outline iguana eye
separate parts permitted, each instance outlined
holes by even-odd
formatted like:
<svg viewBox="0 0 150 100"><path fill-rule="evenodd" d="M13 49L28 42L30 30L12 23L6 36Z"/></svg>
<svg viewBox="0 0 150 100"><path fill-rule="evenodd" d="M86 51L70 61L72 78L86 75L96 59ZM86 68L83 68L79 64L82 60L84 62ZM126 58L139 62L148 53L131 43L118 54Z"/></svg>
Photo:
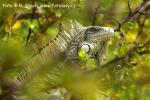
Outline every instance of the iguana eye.
<svg viewBox="0 0 150 100"><path fill-rule="evenodd" d="M98 30L94 27L90 27L92 28L87 29L86 33L88 34L92 34L97 32Z"/></svg>
<svg viewBox="0 0 150 100"><path fill-rule="evenodd" d="M94 32L97 31L97 29L93 27L89 30Z"/></svg>

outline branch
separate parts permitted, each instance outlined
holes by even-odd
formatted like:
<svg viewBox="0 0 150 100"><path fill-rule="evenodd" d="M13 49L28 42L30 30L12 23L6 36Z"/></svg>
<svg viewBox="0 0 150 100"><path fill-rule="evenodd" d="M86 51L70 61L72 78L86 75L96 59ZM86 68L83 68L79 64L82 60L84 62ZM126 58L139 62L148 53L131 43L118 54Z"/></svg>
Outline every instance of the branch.
<svg viewBox="0 0 150 100"><path fill-rule="evenodd" d="M32 32L32 31L31 27L29 27L28 34L26 41L26 46L28 43L29 39ZM30 17L32 22L36 9L37 8L33 8L32 11L32 13Z"/></svg>
<svg viewBox="0 0 150 100"><path fill-rule="evenodd" d="M128 15L120 24L121 26L128 22L131 22L137 19L137 17L138 19L140 15L144 15L138 12L145 12L149 10L150 8L150 1L146 1L144 2L145 1L141 2L132 12L131 9L129 2L128 3L129 10L130 10ZM118 31L120 30L120 27L117 27L113 30Z"/></svg>
<svg viewBox="0 0 150 100"><path fill-rule="evenodd" d="M139 48L139 46L135 44L134 44L125 55L126 56L118 57L113 59L107 63L101 66L103 68L107 67L111 68L115 66L120 65L122 66L126 64L127 63L129 63L131 57L132 59L133 55L134 57L135 51L136 53Z"/></svg>
<svg viewBox="0 0 150 100"><path fill-rule="evenodd" d="M146 54L150 54L150 50L145 50L138 53L141 55Z"/></svg>
<svg viewBox="0 0 150 100"><path fill-rule="evenodd" d="M43 16L43 14L38 12L33 13L35 14L29 13L25 13L15 14L16 19L15 17L15 19L18 20L26 19L30 19L33 14L33 19L35 19L39 18Z"/></svg>
<svg viewBox="0 0 150 100"><path fill-rule="evenodd" d="M114 19L113 20L117 22L118 25L116 29L113 30L115 31L120 31L121 25L121 24L118 20Z"/></svg>
<svg viewBox="0 0 150 100"><path fill-rule="evenodd" d="M96 25L98 14L100 6L97 6L95 9L94 13L93 14L92 26Z"/></svg>
<svg viewBox="0 0 150 100"><path fill-rule="evenodd" d="M116 67L114 66L121 65L121 66L125 65L130 62L130 59L135 55L137 54L135 53L142 54L150 54L150 51L148 50L138 52L140 51L137 51L141 48L146 47L144 46L150 43L150 40L148 41L144 44L142 46L138 44L135 42L133 45L124 56L115 58L105 64L100 67L103 68L107 68L105 67L111 68Z"/></svg>
<svg viewBox="0 0 150 100"><path fill-rule="evenodd" d="M129 11L129 15L132 15L132 10L131 9L130 2L128 0L128 5Z"/></svg>
<svg viewBox="0 0 150 100"><path fill-rule="evenodd" d="M46 20L41 26L39 29L40 29L40 33L43 33L41 34L45 33L45 32L49 26L53 24L58 18L53 11L51 14L50 12L50 14L46 19Z"/></svg>
<svg viewBox="0 0 150 100"><path fill-rule="evenodd" d="M126 55L121 57L115 58L110 61L102 66L102 68L109 67L111 68L117 65L121 65L122 66L130 62L130 59L137 53L141 55L144 54L150 54L150 51L148 50L138 52L140 51L138 51L139 49L144 47L148 44L150 43L150 40L145 43L141 46L138 44L137 43L137 38L139 37L139 33L140 34L143 32L144 24L146 20L148 17L146 17L140 22L139 20L139 28L140 26L137 37L136 38L135 42L133 42L133 45L126 54ZM121 26L122 25L118 26L121 27ZM120 24L118 21L117 22Z"/></svg>
<svg viewBox="0 0 150 100"><path fill-rule="evenodd" d="M138 20L137 19L138 22L139 28L136 38L136 40L135 40L136 42L139 36L143 31L144 25L147 18L146 16L142 21Z"/></svg>
<svg viewBox="0 0 150 100"><path fill-rule="evenodd" d="M47 18L47 20L41 25L40 29L40 33L44 34L45 32L48 28L50 26L53 24L59 19L65 15L70 11L70 9L68 10L61 15L61 17L57 17L54 12L50 14Z"/></svg>

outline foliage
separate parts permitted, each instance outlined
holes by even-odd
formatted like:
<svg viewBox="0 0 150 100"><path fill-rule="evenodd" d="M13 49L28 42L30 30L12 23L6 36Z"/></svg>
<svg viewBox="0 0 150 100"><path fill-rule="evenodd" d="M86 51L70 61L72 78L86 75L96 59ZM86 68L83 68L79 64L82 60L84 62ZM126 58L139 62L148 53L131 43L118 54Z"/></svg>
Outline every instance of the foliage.
<svg viewBox="0 0 150 100"><path fill-rule="evenodd" d="M0 3L0 52L0 100L58 100L58 94L62 100L136 100L150 100L150 29L150 22L149 18L150 12L150 0L130 0L129 2L126 0L9 0L1 0ZM106 52L106 56L103 60L101 67L96 68L96 62L87 55L82 50L78 53L81 59L84 63L80 65L70 63L72 62L65 63L63 67L60 67L63 62L61 58L54 58L50 56L46 64L41 62L41 59L35 59L33 63L34 66L28 66L33 61L34 57L45 44L52 39L54 39L58 33L61 23L65 24L68 28L70 25L69 20L76 20L84 26L97 25L111 27L115 29L115 36L109 41L109 45ZM4 4L14 5L14 3L27 4L33 5L36 4L40 5L53 4L61 5L66 4L73 6L69 8L57 7L44 8L29 7L4 7ZM20 83L13 82L19 75L21 76ZM29 69L29 72L24 71L24 69Z"/></svg>

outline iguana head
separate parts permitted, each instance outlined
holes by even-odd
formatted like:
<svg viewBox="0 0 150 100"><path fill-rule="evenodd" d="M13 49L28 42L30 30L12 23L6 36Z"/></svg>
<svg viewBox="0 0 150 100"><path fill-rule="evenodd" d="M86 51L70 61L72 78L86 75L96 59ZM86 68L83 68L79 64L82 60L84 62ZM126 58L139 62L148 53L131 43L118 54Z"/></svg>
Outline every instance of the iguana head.
<svg viewBox="0 0 150 100"><path fill-rule="evenodd" d="M86 42L97 43L108 41L114 34L114 30L112 28L108 27L93 26L88 26L90 27L86 27L86 29L84 33L85 35L84 34L85 38L84 36Z"/></svg>

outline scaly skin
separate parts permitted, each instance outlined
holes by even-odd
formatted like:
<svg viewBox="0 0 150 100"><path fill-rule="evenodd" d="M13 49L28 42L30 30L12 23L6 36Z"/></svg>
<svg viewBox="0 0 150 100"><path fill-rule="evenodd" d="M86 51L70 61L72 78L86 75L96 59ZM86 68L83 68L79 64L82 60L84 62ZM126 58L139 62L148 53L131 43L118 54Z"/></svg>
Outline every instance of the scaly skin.
<svg viewBox="0 0 150 100"><path fill-rule="evenodd" d="M104 52L108 42L110 38L112 38L114 34L114 30L111 28L107 27L93 26L84 27L76 21L71 23L72 27L71 29L68 29L64 27L66 29L64 29L65 31L60 32L56 37L55 39L51 41L43 47L40 53L42 57L43 61L47 61L47 56L49 57L51 56L52 58L61 55L61 53L65 52L66 58L63 59L70 60L79 60L78 53L81 48L83 50L96 59L97 59L97 62L100 63L102 58L103 58Z"/></svg>
<svg viewBox="0 0 150 100"><path fill-rule="evenodd" d="M79 57L78 58L78 53L80 49L84 50L86 53L97 60L98 65L100 65L100 63L102 59L109 40L114 34L114 30L112 28L106 27L94 26L91 26L87 27L81 28L83 29L78 32L81 33L77 35L68 45L68 47L66 51L67 60L78 59Z"/></svg>
<svg viewBox="0 0 150 100"><path fill-rule="evenodd" d="M65 26L64 29L65 31L60 32L56 37L56 38L45 45L40 51L40 53L35 56L32 61L32 62L33 63L28 65L30 66L25 69L25 73L22 74L24 75L19 75L16 82L21 86L27 82L27 81L32 79L32 74L34 74L37 70L41 69L42 64L47 63L51 58L54 62L56 56L60 57L62 53L65 53L66 58L64 58L64 60L68 60L70 61L74 59L76 60L80 60L79 59L78 53L80 49L84 50L86 53L95 59L96 59L97 63L97 65L100 65L100 63L104 55L105 50L107 46L109 39L113 37L114 33L114 30L111 28L107 27L93 26L84 27L76 21L71 23L72 28L71 29L67 29Z"/></svg>

